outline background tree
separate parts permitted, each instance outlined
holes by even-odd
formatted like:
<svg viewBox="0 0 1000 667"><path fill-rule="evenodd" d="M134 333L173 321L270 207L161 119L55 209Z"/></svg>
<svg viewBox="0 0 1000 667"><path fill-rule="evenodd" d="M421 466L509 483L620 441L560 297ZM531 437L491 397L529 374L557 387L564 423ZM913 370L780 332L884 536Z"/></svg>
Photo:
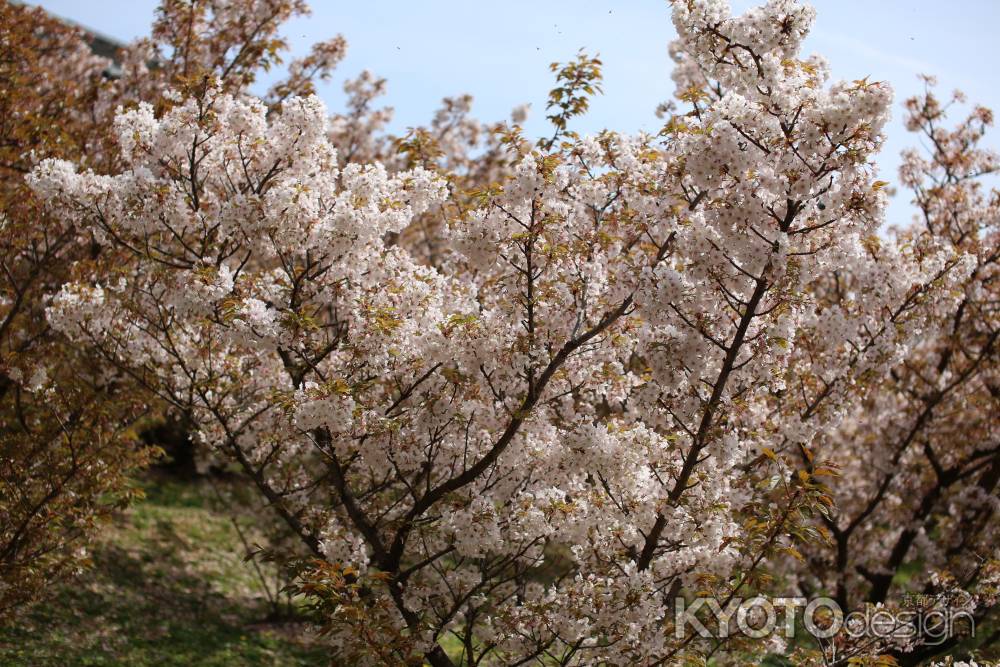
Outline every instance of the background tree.
<svg viewBox="0 0 1000 667"><path fill-rule="evenodd" d="M998 299L998 193L985 187L983 179L998 170L998 155L978 146L993 119L990 111L978 106L952 130L945 126L945 110L964 99L958 92L944 105L929 88L925 95L905 101L908 129L921 134L927 152L907 151L900 173L900 184L910 190L918 213L917 224L896 231L892 242L920 260L944 253L965 261L964 277L948 294L932 297L915 285L893 309L890 321L910 320L919 330L907 352L887 373L868 379L864 398L846 406L846 419L820 448L827 456L835 453L843 468L834 486L837 509L822 521L833 537L830 550L810 554L805 590L833 590L842 608L851 609L865 603L928 611L949 605L969 611L980 631L979 641L995 641L989 620L995 616L1000 564L996 519L1000 473L1000 423L996 418L1000 388L997 375ZM961 633L938 645L915 648L907 642L891 647L902 664L915 664L952 646L964 637ZM839 275L830 295L832 308L848 299L856 286ZM874 648L863 645L840 651L844 659ZM882 254L883 241L873 239L871 253Z"/></svg>
<svg viewBox="0 0 1000 667"><path fill-rule="evenodd" d="M0 619L37 595L46 586L87 562L86 540L108 515L132 496L128 472L148 460L152 450L134 444L128 430L141 409L116 376L107 374L99 361L54 333L44 317L45 298L65 282L92 270L100 251L86 230L48 215L23 180L44 156L59 156L89 167L90 148L104 133L92 114L109 61L92 56L83 36L37 9L0 3L0 550L0 552Z"/></svg>

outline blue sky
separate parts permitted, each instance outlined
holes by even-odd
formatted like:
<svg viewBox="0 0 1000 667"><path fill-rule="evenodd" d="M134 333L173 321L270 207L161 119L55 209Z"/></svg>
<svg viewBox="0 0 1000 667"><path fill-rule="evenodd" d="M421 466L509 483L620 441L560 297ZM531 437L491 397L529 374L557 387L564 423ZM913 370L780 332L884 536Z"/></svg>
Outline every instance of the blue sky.
<svg viewBox="0 0 1000 667"><path fill-rule="evenodd" d="M593 102L591 113L572 127L583 132L609 127L621 131L658 130L655 105L671 96L670 63L665 47L674 34L665 0L508 0L500 4L483 0L312 0L313 15L289 22L285 32L295 54L306 53L310 44L341 32L349 41L349 52L333 80L319 92L333 110L342 106L342 82L366 68L389 80L385 103L395 108L393 132L428 121L442 97L467 92L475 96L474 115L486 121L505 119L513 107L526 102L533 106L526 128L533 135L547 134L544 105L552 80L548 63L570 59L581 46L600 54L605 64L605 94ZM973 100L1000 111L1000 68L993 49L1000 29L1000 0L813 0L819 16L804 49L827 57L836 78L886 80L895 87L897 104L881 164L885 181L895 182L899 151L915 141L901 126L898 103L921 89L917 73L937 75L942 94L959 87ZM36 2L52 12L119 39L128 40L147 34L157 0L43 0ZM889 223L906 223L911 213L904 199L890 206ZM758 2L733 0L734 11L742 11ZM1000 148L1000 129L989 144Z"/></svg>

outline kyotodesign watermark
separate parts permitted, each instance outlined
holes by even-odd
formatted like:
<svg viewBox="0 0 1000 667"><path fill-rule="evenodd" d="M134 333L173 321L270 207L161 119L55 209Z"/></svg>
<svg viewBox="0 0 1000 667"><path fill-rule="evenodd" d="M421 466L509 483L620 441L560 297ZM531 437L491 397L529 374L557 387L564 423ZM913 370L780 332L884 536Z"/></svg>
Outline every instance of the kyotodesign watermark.
<svg viewBox="0 0 1000 667"><path fill-rule="evenodd" d="M871 606L845 614L838 603L831 598L780 597L768 598L759 596L748 598L731 598L723 604L713 598L697 598L689 602L682 598L675 599L675 636L682 640L692 631L704 638L726 638L737 635L758 639L779 634L791 640L801 629L819 640L830 639L842 633L853 639L862 638L901 642L918 640L925 645L937 645L954 636L975 636L975 620L966 605L919 604L897 609Z"/></svg>

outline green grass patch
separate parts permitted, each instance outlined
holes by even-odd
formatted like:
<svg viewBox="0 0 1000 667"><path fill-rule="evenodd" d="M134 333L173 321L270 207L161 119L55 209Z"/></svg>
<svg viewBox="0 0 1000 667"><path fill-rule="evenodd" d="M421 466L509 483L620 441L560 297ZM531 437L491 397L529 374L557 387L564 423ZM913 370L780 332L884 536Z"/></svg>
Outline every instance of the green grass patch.
<svg viewBox="0 0 1000 667"><path fill-rule="evenodd" d="M37 605L15 625L0 629L0 666L159 667L309 667L330 665L328 653L311 638L306 622L267 623L269 608L262 584L250 564L243 562L244 548L230 516L218 511L212 490L202 483L165 482L147 486L147 497L105 530L92 549L93 567L76 580L59 587L53 598Z"/></svg>

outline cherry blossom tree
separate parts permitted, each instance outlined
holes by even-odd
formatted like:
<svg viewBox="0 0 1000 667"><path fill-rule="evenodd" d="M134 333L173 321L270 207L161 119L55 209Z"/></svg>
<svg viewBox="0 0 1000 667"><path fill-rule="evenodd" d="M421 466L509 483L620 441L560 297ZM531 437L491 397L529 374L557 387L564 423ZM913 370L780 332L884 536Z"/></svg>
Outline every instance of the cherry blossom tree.
<svg viewBox="0 0 1000 667"><path fill-rule="evenodd" d="M108 516L135 495L128 476L151 459L157 449L140 445L135 438L136 419L159 408L142 399L128 379L99 357L55 333L45 318L46 301L67 281L88 280L130 257L110 244L101 244L84 224L48 215L23 178L44 158L59 157L104 173L121 168L115 136L110 131L116 108L143 99L158 105L163 91L211 75L221 84L243 91L259 69L270 64L284 45L275 33L281 22L305 7L285 2L232 3L225 13L207 3L166 3L161 7L153 37L123 50L120 72L109 60L92 55L88 35L53 18L40 9L5 2L0 5L0 267L0 575L0 617L6 617L43 593L47 586L87 564L87 542ZM309 91L312 79L325 77L344 51L342 38L317 46L309 56L292 64L278 94ZM253 26L244 23L250 14L258 17Z"/></svg>
<svg viewBox="0 0 1000 667"><path fill-rule="evenodd" d="M940 254L955 260L967 263L960 281L951 285L947 294L930 297L918 283L890 307L887 322L909 321L918 328L904 357L887 372L868 379L864 397L847 406L842 424L827 435L819 451L837 456L843 467L834 487L837 511L822 520L832 537L829 551L810 554L806 583L833 591L844 610L863 602L899 608L899 573L907 574L905 590L925 595L921 605L931 610L945 601L969 612L980 624L996 611L998 580L997 485L1000 480L1000 445L995 408L999 393L996 346L1000 329L997 314L999 196L985 188L982 178L998 171L998 155L978 146L993 117L989 110L977 106L954 130L943 127L947 108L964 100L958 93L945 105L929 90L923 95L906 101L907 127L923 136L928 153L906 152L899 183L911 191L918 214L918 224L897 231L892 243L921 261ZM945 646L915 647L906 643L891 647L901 662L914 664L961 639L952 635ZM853 280L839 278L829 295L831 306L858 297ZM877 256L885 251L881 240L869 250ZM852 649L858 653L872 648L863 644Z"/></svg>
<svg viewBox="0 0 1000 667"><path fill-rule="evenodd" d="M785 647L745 637L713 642L675 625L675 599L697 595L721 604L756 592L832 592L843 606L885 602L902 592L893 577L916 558L928 568L911 586L972 592L981 615L996 604L996 434L996 200L975 179L995 169L995 158L975 146L990 117L980 109L954 132L941 129L942 109L931 94L909 104L912 125L933 143L931 158L908 155L902 178L923 214L922 226L880 236L887 192L874 167L893 95L885 82L832 82L824 60L799 54L815 12L794 0L776 0L736 17L718 0L673 2L675 78L679 103L658 136L606 133L584 138L567 130L600 84L600 61L584 55L562 67L550 101L555 135L532 144L516 125L488 128L468 119L468 99L450 99L431 125L393 142L378 134L389 113L372 106L383 83L371 74L355 80L347 114L331 115L310 87L343 53L339 41L318 48L263 100L245 88L277 47L266 40L244 52L208 43L177 49L182 34L167 8L153 35L175 46L131 59L138 70L153 56L168 65L114 117L118 164L103 171L61 160L43 160L27 180L55 218L84 225L97 243L127 258L65 285L47 307L49 325L158 398L190 414L210 455L236 463L310 555L300 565L298 590L314 599L339 660L348 664L657 665L722 656L734 662ZM803 664L923 654L919 639L905 646L846 642L790 648ZM177 15L228 36L252 29L221 6L196 11L178 2ZM269 24L300 6L260 2L251 15Z"/></svg>
<svg viewBox="0 0 1000 667"><path fill-rule="evenodd" d="M97 236L76 220L47 215L23 179L43 158L58 157L103 174L125 169L113 129L115 113L144 102L162 110L178 90L187 95L209 86L244 96L261 72L279 64L287 46L278 31L287 19L308 12L304 3L281 0L243 0L225 3L202 1L162 3L150 37L125 47L117 54L118 64L91 54L87 35L46 15L42 10L4 3L2 7L2 121L0 125L0 199L3 205L0 394L4 414L0 455L0 616L38 596L48 583L86 563L85 543L103 519L133 495L126 475L147 463L157 450L137 445L133 431L139 415L162 415L164 404L135 391L133 381L91 350L83 350L51 328L44 314L49 299L65 281L92 281L135 259L129 250ZM469 157L482 141L495 141L482 125L468 117L471 97L450 99L428 128L415 130L423 140L405 144L382 131L392 111L374 106L386 83L367 72L345 85L350 97L347 112L332 118L330 140L355 161L380 160L396 170L417 157L433 169L439 160L468 188L488 177L497 178L497 157ZM305 57L292 61L266 96L270 110L296 95L312 94L316 81L327 80L347 49L340 36L316 45ZM433 257L434 239L425 232L420 241L423 253Z"/></svg>

